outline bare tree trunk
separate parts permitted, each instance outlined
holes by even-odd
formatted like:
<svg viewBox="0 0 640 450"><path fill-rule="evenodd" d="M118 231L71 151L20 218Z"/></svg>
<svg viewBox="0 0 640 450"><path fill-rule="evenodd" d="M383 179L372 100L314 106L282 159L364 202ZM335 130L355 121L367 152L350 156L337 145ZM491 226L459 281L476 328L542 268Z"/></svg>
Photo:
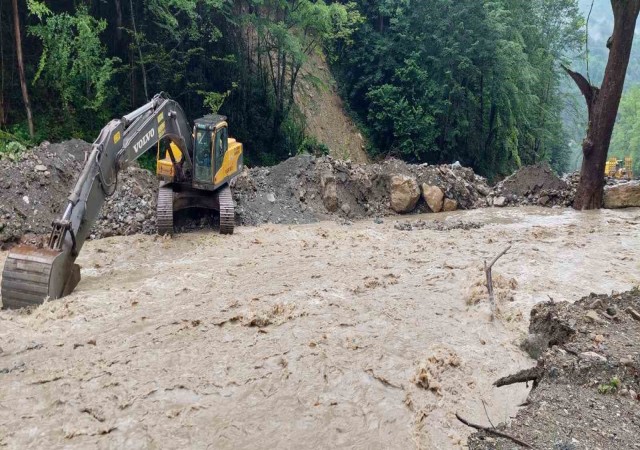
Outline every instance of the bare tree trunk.
<svg viewBox="0 0 640 450"><path fill-rule="evenodd" d="M117 44L120 45L122 41L122 36L123 18L121 4L121 0L115 0L116 18L116 36Z"/></svg>
<svg viewBox="0 0 640 450"><path fill-rule="evenodd" d="M143 84L145 96L145 100L149 102L149 98L147 84L147 76L140 44L139 38L136 27L134 9L133 4L133 0L130 0L131 16L132 23L136 45L138 51L141 67L143 78Z"/></svg>
<svg viewBox="0 0 640 450"><path fill-rule="evenodd" d="M5 106L4 91L5 81L5 73L4 46L4 42L2 30L0 30L0 126L4 126L5 122L6 115ZM0 27L2 24L2 10L3 4L0 0Z"/></svg>
<svg viewBox="0 0 640 450"><path fill-rule="evenodd" d="M14 19L14 28L19 74L20 81L23 99L25 106L30 136L33 140L35 134L31 107L28 92L24 67L21 38L19 15L17 0L12 0L13 13Z"/></svg>
<svg viewBox="0 0 640 450"><path fill-rule="evenodd" d="M587 103L589 120L586 138L583 142L583 158L580 181L573 206L577 210L596 209L602 207L604 184L604 170L611 138L622 93L633 41L636 22L640 9L640 0L611 0L614 17L614 29L608 45L610 52L601 88L590 85L583 75L564 68L579 87Z"/></svg>

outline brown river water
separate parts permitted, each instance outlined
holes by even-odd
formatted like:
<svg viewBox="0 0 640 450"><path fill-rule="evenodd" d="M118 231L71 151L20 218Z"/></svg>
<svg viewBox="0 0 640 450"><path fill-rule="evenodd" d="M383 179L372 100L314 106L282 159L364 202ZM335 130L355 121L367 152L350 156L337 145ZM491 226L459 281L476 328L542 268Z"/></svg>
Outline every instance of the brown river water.
<svg viewBox="0 0 640 450"><path fill-rule="evenodd" d="M476 423L508 421L528 395L525 385L497 388L491 385L498 378L535 364L518 346L527 329L529 310L535 303L549 299L573 301L592 292L622 291L640 283L640 209L581 213L562 209L521 208L478 210L445 214L385 219L382 225L369 220L347 225L329 222L306 225L241 228L230 238L206 231L166 239L149 236L118 237L88 242L79 258L84 277L73 296L47 303L32 312L0 311L0 448L254 449L271 448L445 449L463 447L470 430L455 419L456 412ZM476 229L398 231L393 224L407 221L460 220L484 225ZM483 278L482 261L491 259L509 244L513 248L493 266L498 312L492 321Z"/></svg>

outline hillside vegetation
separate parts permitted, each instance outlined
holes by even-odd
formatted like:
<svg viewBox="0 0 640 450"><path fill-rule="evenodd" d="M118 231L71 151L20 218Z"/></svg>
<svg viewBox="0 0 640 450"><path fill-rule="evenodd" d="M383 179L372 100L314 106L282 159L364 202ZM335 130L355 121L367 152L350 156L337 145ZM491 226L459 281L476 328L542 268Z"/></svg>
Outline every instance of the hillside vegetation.
<svg viewBox="0 0 640 450"><path fill-rule="evenodd" d="M358 0L349 2L314 0L221 0L119 1L114 2L29 0L17 2L24 55L25 76L35 120L35 136L29 136L18 74L12 2L0 3L1 114L2 150L6 154L38 141L79 137L91 141L105 122L142 104L155 93L163 90L179 101L192 119L214 110L230 116L231 132L246 144L249 164L272 164L301 151L323 153L330 147L366 146L370 157L397 156L411 162L449 163L457 160L490 177L505 175L522 165L547 160L560 172L571 164L569 140L577 138L563 126L562 76L558 65L583 49L585 17L578 1L438 0L427 2L408 0ZM333 143L322 142L345 131L358 135L344 114L336 116L334 129L328 120L317 126L315 112L323 110L324 104L309 106L300 95L300 85L317 86L318 74L308 68L309 62L326 59L338 81L336 88L343 98L327 100L348 110L365 139L334 139ZM349 155L349 148L329 148L336 155Z"/></svg>

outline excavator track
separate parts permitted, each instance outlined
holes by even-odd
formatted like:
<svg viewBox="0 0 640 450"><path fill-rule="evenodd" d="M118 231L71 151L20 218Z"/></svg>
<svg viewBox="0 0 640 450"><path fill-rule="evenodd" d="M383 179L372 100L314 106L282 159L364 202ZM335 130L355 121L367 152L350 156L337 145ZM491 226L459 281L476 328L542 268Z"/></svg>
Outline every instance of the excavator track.
<svg viewBox="0 0 640 450"><path fill-rule="evenodd" d="M233 234L235 223L235 206L229 185L227 184L217 192L218 197L220 218L220 234Z"/></svg>
<svg viewBox="0 0 640 450"><path fill-rule="evenodd" d="M161 183L158 191L157 208L157 231L159 235L173 235L174 231L173 214L173 202L174 194L172 186L165 186Z"/></svg>
<svg viewBox="0 0 640 450"><path fill-rule="evenodd" d="M1 290L2 296L2 308L7 309L13 309L42 304L45 298L49 296L49 286L54 257L60 252L43 249L32 251L23 247L19 247L8 255L3 269Z"/></svg>

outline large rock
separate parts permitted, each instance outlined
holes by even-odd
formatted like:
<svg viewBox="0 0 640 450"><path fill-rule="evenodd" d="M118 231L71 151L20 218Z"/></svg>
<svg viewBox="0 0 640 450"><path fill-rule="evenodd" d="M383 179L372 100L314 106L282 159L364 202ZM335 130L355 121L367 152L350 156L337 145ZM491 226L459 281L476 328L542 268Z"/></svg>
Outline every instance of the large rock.
<svg viewBox="0 0 640 450"><path fill-rule="evenodd" d="M640 207L640 181L632 181L627 183L617 185L605 188L604 195L604 207L610 209L633 207Z"/></svg>
<svg viewBox="0 0 640 450"><path fill-rule="evenodd" d="M443 203L443 211L447 212L456 211L458 208L458 204L456 200L452 199L446 198Z"/></svg>
<svg viewBox="0 0 640 450"><path fill-rule="evenodd" d="M500 207L504 207L506 204L506 198L503 196L498 196L500 197L495 197L493 200L493 206Z"/></svg>
<svg viewBox="0 0 640 450"><path fill-rule="evenodd" d="M324 205L328 212L336 212L339 207L339 202L335 178L333 175L334 174L326 173L322 175L321 180L322 196Z"/></svg>
<svg viewBox="0 0 640 450"><path fill-rule="evenodd" d="M395 175L391 177L391 208L398 213L407 213L412 211L415 207L420 197L420 189L417 182L413 177L402 175Z"/></svg>
<svg viewBox="0 0 640 450"><path fill-rule="evenodd" d="M425 201L431 210L435 213L437 213L441 211L443 207L444 195L443 191L439 187L423 184L422 187L422 194Z"/></svg>

